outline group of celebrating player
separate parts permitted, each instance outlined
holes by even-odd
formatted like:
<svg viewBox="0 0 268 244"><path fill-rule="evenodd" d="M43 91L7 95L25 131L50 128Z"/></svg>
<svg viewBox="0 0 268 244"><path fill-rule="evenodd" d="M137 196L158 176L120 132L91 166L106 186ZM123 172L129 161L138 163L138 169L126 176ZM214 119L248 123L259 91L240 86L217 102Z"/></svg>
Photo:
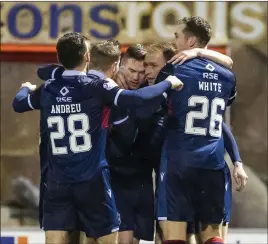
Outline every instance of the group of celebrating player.
<svg viewBox="0 0 268 244"><path fill-rule="evenodd" d="M131 45L122 57L119 42L112 40L102 41L92 46L88 37L80 33L68 33L59 39L57 45L57 54L60 65L46 65L39 68L36 74L46 82L37 88L29 82L24 83L14 99L12 108L17 112L25 112L35 109L40 110L40 158L41 172L40 195L40 226L46 231L46 244L79 243L79 232L84 232L86 236L85 243L113 243L128 244L137 243L141 240L153 241L156 229L155 243L183 244L188 243L223 244L226 234L225 229L230 219L231 203L231 178L228 166L224 159L224 148L228 152L234 164L233 176L239 186L237 190L241 191L247 183L247 176L243 168L235 139L227 125L222 121L226 107L232 103L236 94L234 74L230 71L233 61L225 55L206 49L211 37L211 29L207 21L199 17L188 17L179 20L176 29L174 43L152 44L145 48L142 44ZM155 171L155 190L152 175Z"/></svg>

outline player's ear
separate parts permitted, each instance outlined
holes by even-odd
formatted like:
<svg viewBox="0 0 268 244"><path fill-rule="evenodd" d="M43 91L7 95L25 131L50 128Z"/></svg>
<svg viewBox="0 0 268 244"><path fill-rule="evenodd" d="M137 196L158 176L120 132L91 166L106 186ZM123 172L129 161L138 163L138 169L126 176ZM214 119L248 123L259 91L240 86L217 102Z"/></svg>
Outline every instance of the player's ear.
<svg viewBox="0 0 268 244"><path fill-rule="evenodd" d="M197 37L194 36L190 36L187 41L188 45L190 48L194 47L197 41Z"/></svg>
<svg viewBox="0 0 268 244"><path fill-rule="evenodd" d="M116 74L119 70L120 60L120 56L117 61L112 64L111 68L112 76Z"/></svg>
<svg viewBox="0 0 268 244"><path fill-rule="evenodd" d="M111 72L111 77L113 77L118 71L118 62L114 62L111 66L110 70Z"/></svg>
<svg viewBox="0 0 268 244"><path fill-rule="evenodd" d="M59 56L57 54L57 59L58 63L62 65L60 61L59 60Z"/></svg>
<svg viewBox="0 0 268 244"><path fill-rule="evenodd" d="M119 69L119 62L114 62L112 66L112 71L115 73L117 73Z"/></svg>
<svg viewBox="0 0 268 244"><path fill-rule="evenodd" d="M90 61L90 52L86 52L84 56L85 56L85 61L89 63Z"/></svg>

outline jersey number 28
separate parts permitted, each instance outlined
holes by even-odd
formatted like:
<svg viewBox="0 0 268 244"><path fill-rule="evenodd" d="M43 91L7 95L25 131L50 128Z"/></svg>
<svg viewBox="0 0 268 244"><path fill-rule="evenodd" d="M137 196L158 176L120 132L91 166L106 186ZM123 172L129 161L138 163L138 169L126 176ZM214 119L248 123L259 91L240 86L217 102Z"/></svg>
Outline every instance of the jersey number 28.
<svg viewBox="0 0 268 244"><path fill-rule="evenodd" d="M68 116L67 121L67 128L70 133L69 142L70 150L74 153L78 153L88 151L91 149L92 145L91 141L91 137L88 131L90 127L89 124L89 120L87 115L85 114L73 114ZM63 139L66 135L64 123L64 119L60 116L50 116L52 117L48 117L47 122L49 128L52 128L54 124L58 127L56 132L51 132L50 135L52 150L53 155L59 155L68 154L68 151L67 146L60 147L56 147L55 142L55 140ZM82 137L83 139L83 144L77 144L77 137ZM76 129L75 126L75 122L80 122L82 126L81 125L81 129Z"/></svg>
<svg viewBox="0 0 268 244"><path fill-rule="evenodd" d="M193 96L188 99L188 106L191 107L195 107L197 103L198 104L201 104L201 111L189 111L186 117L185 132L187 134L206 136L208 132L210 136L215 137L221 137L222 133L222 123L223 119L222 115L217 113L218 107L222 110L226 109L225 108L225 103L224 99L220 98L214 98L209 104L209 99L205 96ZM209 106L211 106L211 110L209 127L207 132L207 128L199 127L195 127L193 126L195 118L196 119L203 120L207 118L209 114ZM214 128L216 127L216 123L217 121L219 125L218 129Z"/></svg>

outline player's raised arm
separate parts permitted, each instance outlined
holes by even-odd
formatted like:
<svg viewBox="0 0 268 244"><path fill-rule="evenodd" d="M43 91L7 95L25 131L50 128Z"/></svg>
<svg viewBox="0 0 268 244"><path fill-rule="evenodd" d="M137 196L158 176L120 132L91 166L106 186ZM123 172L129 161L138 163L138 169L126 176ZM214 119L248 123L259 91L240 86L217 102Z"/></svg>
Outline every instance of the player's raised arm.
<svg viewBox="0 0 268 244"><path fill-rule="evenodd" d="M114 105L121 107L133 107L133 108L145 106L147 102L151 101L155 101L160 107L160 105L163 101L165 98L165 92L167 92L171 89L182 89L183 85L183 84L177 77L173 76L168 76L165 80L155 85L148 87L143 88L133 91L121 89L118 90L115 96L113 101ZM107 94L109 98L110 96L111 98L111 96Z"/></svg>
<svg viewBox="0 0 268 244"><path fill-rule="evenodd" d="M134 91L119 89L116 83L110 79L106 79L106 82L103 84L102 93L104 101L107 105L113 105L126 108L135 108L145 106L149 102L156 102L159 107L166 97L166 93L171 89L182 89L183 84L177 77L173 76L168 76L165 80L155 85L149 87L145 87Z"/></svg>
<svg viewBox="0 0 268 244"><path fill-rule="evenodd" d="M195 49L185 50L180 52L172 57L168 62L173 64L177 64L177 63L181 64L190 59L197 58L195 57L200 57L208 59L212 61L220 64L226 67L227 68L231 69L233 65L233 60L228 56L215 51L202 48L193 48Z"/></svg>
<svg viewBox="0 0 268 244"><path fill-rule="evenodd" d="M57 64L48 64L46 65L41 65L37 70L37 74L40 79L44 81L48 80L49 79L55 79L58 75L61 76L64 71L64 68L61 66Z"/></svg>
<svg viewBox="0 0 268 244"><path fill-rule="evenodd" d="M33 85L29 82L25 82L27 83L23 83L20 90L19 91L16 95L13 101L13 110L18 113L21 113L29 111L36 109L40 109L40 100L41 90L43 85L36 89L36 85Z"/></svg>

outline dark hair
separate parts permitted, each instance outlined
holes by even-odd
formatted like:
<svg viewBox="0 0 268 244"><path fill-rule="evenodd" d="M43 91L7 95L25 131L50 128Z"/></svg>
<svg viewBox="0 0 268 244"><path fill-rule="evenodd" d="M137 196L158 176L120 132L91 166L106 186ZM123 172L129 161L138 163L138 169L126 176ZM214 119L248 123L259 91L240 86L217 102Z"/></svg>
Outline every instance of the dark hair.
<svg viewBox="0 0 268 244"><path fill-rule="evenodd" d="M147 53L146 48L141 44L135 44L129 47L128 48L125 53L124 52L123 58L130 58L134 59L138 61L144 61L146 53Z"/></svg>
<svg viewBox="0 0 268 244"><path fill-rule="evenodd" d="M200 17L196 16L191 16L193 17L185 17L182 19L178 20L177 24L184 24L185 26L184 30L182 31L187 35L192 35L196 36L199 40L200 47L204 47L207 45L211 38L212 32L210 24L207 21Z"/></svg>
<svg viewBox="0 0 268 244"><path fill-rule="evenodd" d="M118 41L112 39L110 40L106 40L95 44L92 48L90 54L90 68L99 69L104 72L108 70L114 62L119 61L120 55L121 55L120 44Z"/></svg>
<svg viewBox="0 0 268 244"><path fill-rule="evenodd" d="M86 36L81 33L73 32L72 33L68 33L63 36L58 40L56 48L58 57L58 61L67 69L72 69L78 66L83 63L85 53L89 50L87 50L86 41L87 41L91 40Z"/></svg>
<svg viewBox="0 0 268 244"><path fill-rule="evenodd" d="M176 49L173 43L155 43L157 44L152 44L147 47L147 53L156 52L156 51L160 51L162 52L164 57L166 61L170 60L175 54L176 53Z"/></svg>

